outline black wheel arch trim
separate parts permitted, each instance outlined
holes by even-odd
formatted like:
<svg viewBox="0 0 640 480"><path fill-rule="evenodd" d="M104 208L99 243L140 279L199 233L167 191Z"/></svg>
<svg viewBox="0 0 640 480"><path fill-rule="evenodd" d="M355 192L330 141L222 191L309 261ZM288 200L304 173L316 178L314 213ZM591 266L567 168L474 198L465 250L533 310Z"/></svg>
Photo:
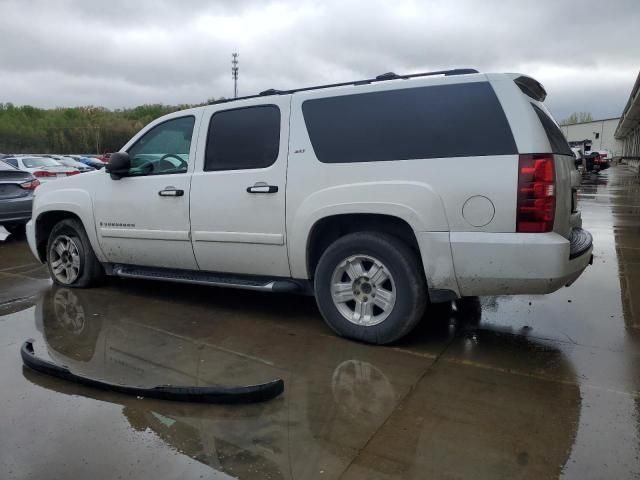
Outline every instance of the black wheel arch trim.
<svg viewBox="0 0 640 480"><path fill-rule="evenodd" d="M454 290L447 289L433 288L429 288L428 292L431 303L443 303L457 300L459 297Z"/></svg>
<svg viewBox="0 0 640 480"><path fill-rule="evenodd" d="M57 223L66 219L74 219L80 222L87 233L85 225L82 219L77 213L70 210L48 210L40 213L37 217L32 217L36 247L39 259L42 263L46 263L47 254L46 249L49 235Z"/></svg>

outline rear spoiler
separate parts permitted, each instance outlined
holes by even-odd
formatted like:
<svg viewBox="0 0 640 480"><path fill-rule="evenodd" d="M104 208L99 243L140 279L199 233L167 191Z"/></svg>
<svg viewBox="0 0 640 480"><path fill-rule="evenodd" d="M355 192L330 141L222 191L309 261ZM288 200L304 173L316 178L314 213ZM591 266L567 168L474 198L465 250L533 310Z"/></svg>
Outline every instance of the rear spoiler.
<svg viewBox="0 0 640 480"><path fill-rule="evenodd" d="M546 99L547 93L544 88L542 84L536 80L530 77L522 75L514 79L514 81L521 91L533 99L537 101L542 102Z"/></svg>

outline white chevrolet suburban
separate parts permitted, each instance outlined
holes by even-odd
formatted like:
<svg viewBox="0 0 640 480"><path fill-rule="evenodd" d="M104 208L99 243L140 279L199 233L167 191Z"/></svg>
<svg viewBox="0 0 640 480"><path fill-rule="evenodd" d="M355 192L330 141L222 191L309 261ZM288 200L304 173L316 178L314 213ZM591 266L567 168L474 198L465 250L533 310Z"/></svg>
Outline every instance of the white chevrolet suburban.
<svg viewBox="0 0 640 480"><path fill-rule="evenodd" d="M37 190L27 236L33 254L48 265L54 283L72 287L88 287L105 275L183 282L269 291L313 293L326 323L341 336L384 345L407 334L425 314L428 305L465 296L550 293L575 281L592 259L592 236L582 229L574 192L579 182L572 151L543 104L547 92L537 80L519 74L482 74L470 69L410 75L385 74L373 79L287 91L269 90L255 96L222 101L164 116L145 127L112 157L106 169L43 185Z"/></svg>

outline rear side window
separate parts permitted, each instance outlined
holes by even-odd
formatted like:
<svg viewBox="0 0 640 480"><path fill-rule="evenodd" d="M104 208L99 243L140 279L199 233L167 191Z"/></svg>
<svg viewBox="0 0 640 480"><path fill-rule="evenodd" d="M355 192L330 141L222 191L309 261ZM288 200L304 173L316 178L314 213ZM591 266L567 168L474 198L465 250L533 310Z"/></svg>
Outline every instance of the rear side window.
<svg viewBox="0 0 640 480"><path fill-rule="evenodd" d="M17 162L15 162L15 167L11 159L8 160L0 161L0 170L5 171L14 171L17 167Z"/></svg>
<svg viewBox="0 0 640 480"><path fill-rule="evenodd" d="M318 159L325 163L363 162L451 157L517 154L517 149L510 127L493 89L488 82L471 83L402 89L308 100L303 103L302 110L313 148Z"/></svg>
<svg viewBox="0 0 640 480"><path fill-rule="evenodd" d="M270 167L276 160L279 152L280 132L280 111L278 107L273 105L265 105L217 112L212 116L208 133L204 171L251 169Z"/></svg>
<svg viewBox="0 0 640 480"><path fill-rule="evenodd" d="M544 129L550 144L552 151L551 153L573 156L573 153L565 137L560 129L549 115L533 103L531 105L538 116Z"/></svg>

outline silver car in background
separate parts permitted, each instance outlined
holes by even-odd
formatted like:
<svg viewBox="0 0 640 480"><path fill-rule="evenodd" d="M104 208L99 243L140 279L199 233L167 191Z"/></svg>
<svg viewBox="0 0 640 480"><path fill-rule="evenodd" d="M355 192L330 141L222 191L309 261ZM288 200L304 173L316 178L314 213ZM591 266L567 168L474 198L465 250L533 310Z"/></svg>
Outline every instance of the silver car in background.
<svg viewBox="0 0 640 480"><path fill-rule="evenodd" d="M48 157L26 156L16 156L2 159L7 163L20 170L29 172L43 183L60 178L75 175L81 173L78 169L63 165L54 159Z"/></svg>
<svg viewBox="0 0 640 480"><path fill-rule="evenodd" d="M77 160L70 156L52 155L48 157L52 158L62 165L73 168L77 169L80 173L84 173L96 170L92 167Z"/></svg>

